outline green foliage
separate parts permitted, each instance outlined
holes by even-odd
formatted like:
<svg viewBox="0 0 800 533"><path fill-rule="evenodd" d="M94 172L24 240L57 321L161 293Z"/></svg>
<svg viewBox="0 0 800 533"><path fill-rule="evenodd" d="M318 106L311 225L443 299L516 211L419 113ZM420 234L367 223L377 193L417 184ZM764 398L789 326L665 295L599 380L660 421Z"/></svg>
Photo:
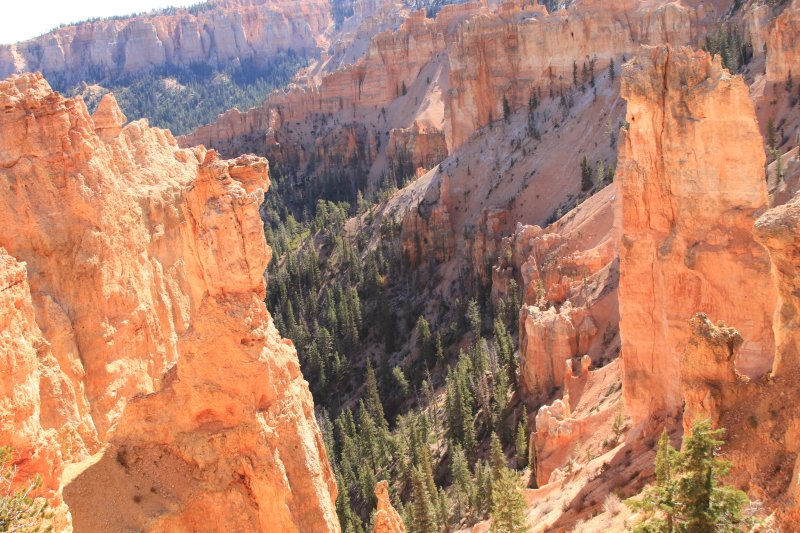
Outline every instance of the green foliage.
<svg viewBox="0 0 800 533"><path fill-rule="evenodd" d="M753 55L752 43L746 39L745 34L736 24L723 24L718 29L716 33L711 33L706 37L706 41L703 48L709 52L716 55L720 55L723 64L731 73L737 73L741 71L742 67L748 63Z"/></svg>
<svg viewBox="0 0 800 533"><path fill-rule="evenodd" d="M492 525L491 532L496 533L527 533L530 529L525 513L525 501L522 484L519 475L507 468L503 468L495 477L492 489L492 508L491 513Z"/></svg>
<svg viewBox="0 0 800 533"><path fill-rule="evenodd" d="M773 119L770 117L767 124L767 146L769 150L775 150L777 143L777 138L776 131Z"/></svg>
<svg viewBox="0 0 800 533"><path fill-rule="evenodd" d="M587 191L591 189L594 184L592 178L592 170L585 153L582 157L580 165L581 169L581 187L582 191Z"/></svg>
<svg viewBox="0 0 800 533"><path fill-rule="evenodd" d="M506 122L508 122L510 118L511 114L511 109L510 104L506 96L504 94L502 99L503 115Z"/></svg>
<svg viewBox="0 0 800 533"><path fill-rule="evenodd" d="M175 136L189 133L197 127L214 121L218 115L234 107L245 110L260 104L271 91L287 84L298 70L308 62L306 58L289 51L262 65L250 60L244 60L239 64L216 68L203 64L193 64L186 67L164 66L149 71L126 75L107 80L100 74L86 81L100 83L105 90L87 99L87 106L93 111L104 92L114 92L120 107L130 120L148 118L152 125L170 129ZM56 89L66 94L75 95L81 91L81 85L69 85L54 75L49 80Z"/></svg>
<svg viewBox="0 0 800 533"><path fill-rule="evenodd" d="M425 319L424 315L420 315L416 323L417 343L417 347L424 361L428 364L433 364L436 350L436 345L431 331L429 322Z"/></svg>
<svg viewBox="0 0 800 533"><path fill-rule="evenodd" d="M610 79L613 83L616 77L616 73L614 59L612 58L611 57L608 70Z"/></svg>
<svg viewBox="0 0 800 533"><path fill-rule="evenodd" d="M467 318L470 329L477 339L481 334L482 320L481 315L480 308L476 299L472 298L468 301L467 312Z"/></svg>
<svg viewBox="0 0 800 533"><path fill-rule="evenodd" d="M630 500L628 505L645 513L646 520L635 529L640 532L682 532L703 533L747 531L752 524L750 520L744 517L742 510L749 500L744 492L722 485L720 480L729 472L730 462L717 458L717 450L722 444L723 429L713 429L709 420L702 420L694 422L691 433L685 440L683 450L679 451L671 446L667 432L663 432L658 444L655 473L656 477L655 485L646 491L641 500Z"/></svg>
<svg viewBox="0 0 800 533"><path fill-rule="evenodd" d="M517 460L517 468L521 469L526 467L528 462L528 445L529 435L527 427L528 425L528 421L527 408L523 405L522 415L518 424L516 433L515 444Z"/></svg>
<svg viewBox="0 0 800 533"><path fill-rule="evenodd" d="M35 498L30 495L41 486L41 478L37 478L22 488L17 488L15 481L16 468L13 462L13 449L3 445L0 449L0 483L3 487L0 491L0 531L12 531L22 533L36 533L50 531L50 514L46 500L42 498Z"/></svg>

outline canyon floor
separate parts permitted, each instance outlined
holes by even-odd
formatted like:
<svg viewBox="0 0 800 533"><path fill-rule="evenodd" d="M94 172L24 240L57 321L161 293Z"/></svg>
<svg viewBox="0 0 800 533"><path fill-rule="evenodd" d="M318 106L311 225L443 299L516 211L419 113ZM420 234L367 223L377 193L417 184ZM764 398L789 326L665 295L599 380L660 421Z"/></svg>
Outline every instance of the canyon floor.
<svg viewBox="0 0 800 533"><path fill-rule="evenodd" d="M796 531L800 526L799 318L800 314L800 0L635 1L241 0L212 0L194 6L71 24L0 50L0 200L0 477L0 528L86 532L258 531L355 533L677 531Z"/></svg>

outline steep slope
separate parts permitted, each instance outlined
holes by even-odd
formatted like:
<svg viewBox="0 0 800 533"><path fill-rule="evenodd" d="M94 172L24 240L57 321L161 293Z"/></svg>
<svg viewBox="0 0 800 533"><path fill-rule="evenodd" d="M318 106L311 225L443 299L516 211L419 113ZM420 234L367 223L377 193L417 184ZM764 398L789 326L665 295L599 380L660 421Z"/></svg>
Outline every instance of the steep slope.
<svg viewBox="0 0 800 533"><path fill-rule="evenodd" d="M428 19L422 11L413 14L395 31L387 31L374 36L362 59L270 97L260 106L243 113L234 109L179 141L184 145L204 144L230 156L245 150L265 155L279 164L297 186L309 184L327 196L326 191L357 182L357 188L375 190L388 179L399 185L420 167L428 168L462 145L479 129L513 111L526 107L533 97L562 96L577 85L587 86L614 60L618 65L641 44L698 44L731 5L726 1L709 4L648 2L614 2L611 7L593 0L584 0L549 14L545 7L520 1L488 6L471 2L443 7L435 19ZM415 132L400 153L388 149L393 138ZM329 161L347 162L352 172L328 166ZM342 137L355 138L361 150L357 155Z"/></svg>
<svg viewBox="0 0 800 533"><path fill-rule="evenodd" d="M263 274L271 255L258 211L268 184L266 160L249 155L227 162L202 148L179 149L170 133L136 121L122 128L123 116L109 95L92 118L81 99L64 99L38 75L24 75L0 82L0 158L2 226L1 246L27 269L31 303L20 293L18 312L7 309L29 348L3 356L20 359L21 384L30 383L31 394L8 396L21 402L9 410L26 429L15 440L24 472L45 474L45 494L58 505L60 482L77 531L145 529L152 531L194 530L211 526L253 531L340 531L333 507L336 489L313 413L313 403L291 342L280 338L263 303L266 287ZM24 292L24 270L10 259L3 262L9 287ZM56 459L46 470L38 457L52 453L52 442L57 444Z"/></svg>

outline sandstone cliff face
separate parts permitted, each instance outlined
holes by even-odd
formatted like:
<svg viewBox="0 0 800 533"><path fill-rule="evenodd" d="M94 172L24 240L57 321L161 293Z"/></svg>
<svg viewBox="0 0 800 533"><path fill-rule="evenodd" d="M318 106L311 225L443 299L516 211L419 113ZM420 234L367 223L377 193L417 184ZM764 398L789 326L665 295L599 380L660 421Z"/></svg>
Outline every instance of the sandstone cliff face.
<svg viewBox="0 0 800 533"><path fill-rule="evenodd" d="M520 380L528 401L541 403L552 397L553 391L564 386L565 377L583 356L590 356L589 361L606 361L614 356L614 341L618 321L616 291L617 285L616 250L612 232L615 189L612 185L585 202L562 219L544 230L536 226L519 226L513 238L512 260L522 263L515 268L521 273L525 304L520 313Z"/></svg>
<svg viewBox="0 0 800 533"><path fill-rule="evenodd" d="M374 36L361 59L324 76L309 86L295 87L285 94L272 95L261 107L242 113L235 110L220 116L214 124L202 127L182 141L185 145L204 144L232 154L249 139L261 139L268 128L271 111L277 109L284 122L303 122L313 113L333 114L346 113L349 119L358 117L373 122L382 130L386 116L374 117L375 111L402 102L403 87L414 94L417 102L427 100L421 94L436 94L432 98L442 110L432 114L424 104L412 112L398 113L396 127L408 128L415 119L443 131L449 152L461 145L478 129L503 116L503 97L513 110L527 104L533 90L553 89L557 92L572 85L573 61L580 69L594 58L596 75L606 69L612 57L619 64L623 55L633 53L639 44L684 44L697 42L731 4L726 0L709 4L641 3L626 0L610 4L588 0L550 14L541 6L523 2L507 2L495 10L472 2L444 7L435 20L427 19L422 11L410 15L396 31L386 31ZM443 81L428 88L441 75Z"/></svg>
<svg viewBox="0 0 800 533"><path fill-rule="evenodd" d="M699 310L737 329L745 340L736 367L744 374L757 377L770 369L774 346L772 336L773 288L763 285L769 274L769 262L764 249L752 238L752 222L766 207L763 151L748 90L741 78L732 77L705 53L659 47L646 50L623 69L622 94L628 100L627 119L629 126L621 141L617 179L621 197L617 213L620 247L620 312L625 402L636 424L656 413L676 414L681 405L680 382L680 355L685 348L689 331L685 324Z"/></svg>
<svg viewBox="0 0 800 533"><path fill-rule="evenodd" d="M57 459L45 474L53 503L59 503L57 486L61 481L76 531L122 530L187 531L221 526L247 531L339 531L334 505L336 490L313 414L313 403L290 342L280 338L263 303L266 288L263 273L270 256L258 210L268 184L266 160L247 155L228 162L201 148L180 150L169 132L137 122L121 127L122 115L109 97L92 120L80 99L63 99L38 75L25 75L0 82L0 202L1 246L27 269L31 310L21 299L20 310L3 308L31 347L5 356L27 360L19 369L30 393L10 393L15 404L4 408L3 429L11 412L26 429L17 445L30 457L51 453L53 443L70 473L61 478ZM24 289L24 270L9 258L4 279L13 279L16 292Z"/></svg>
<svg viewBox="0 0 800 533"><path fill-rule="evenodd" d="M737 371L736 361L741 355L743 338L737 330L722 323L713 324L704 314L698 314L687 324L690 335L681 363L681 385L685 405L683 420L685 430L697 418L708 418L726 429L725 456L734 464L729 480L749 492L751 496L764 502L769 509L776 511L778 523L787 530L796 530L800 515L800 494L797 483L800 448L800 419L793 407L800 399L796 385L800 372L797 331L798 282L800 205L796 198L789 203L767 211L755 222L755 237L767 248L772 265L772 279L763 280L764 285L774 281L779 291L775 328L776 352L770 375L751 380Z"/></svg>
<svg viewBox="0 0 800 533"><path fill-rule="evenodd" d="M0 46L0 78L22 71L42 71L47 77L55 76L75 83L85 78L135 72L164 65L215 64L235 60L253 59L257 61L268 60L280 51L315 52L325 43L323 34L332 22L330 4L325 0L314 1L282 0L215 0L202 8L194 10L177 9L174 14L146 15L123 19L81 23L64 27L23 43Z"/></svg>
<svg viewBox="0 0 800 533"><path fill-rule="evenodd" d="M47 430L42 426L43 413L39 382L52 383L47 376L58 372L58 367L49 346L37 324L24 264L17 261L0 248L0 369L0 441L14 449L15 455L14 459L18 474L17 479L21 487L37 474L41 476L42 484L37 494L44 496L59 510L58 521L63 520L59 484L63 469L62 457L54 428Z"/></svg>
<svg viewBox="0 0 800 533"><path fill-rule="evenodd" d="M775 20L769 32L766 45L767 50L766 73L768 82L785 83L790 72L797 78L800 74L800 51L796 45L800 39L800 1L793 0Z"/></svg>

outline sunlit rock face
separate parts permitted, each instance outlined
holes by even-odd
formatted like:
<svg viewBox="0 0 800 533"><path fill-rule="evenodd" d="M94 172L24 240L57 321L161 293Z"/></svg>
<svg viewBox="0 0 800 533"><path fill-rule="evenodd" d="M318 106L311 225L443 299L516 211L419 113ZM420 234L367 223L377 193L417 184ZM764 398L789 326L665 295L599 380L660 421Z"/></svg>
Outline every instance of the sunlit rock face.
<svg viewBox="0 0 800 533"><path fill-rule="evenodd" d="M14 73L40 71L46 75L74 83L101 75L123 75L165 65L186 66L196 63L214 65L243 60L267 61L279 53L290 49L300 53L313 53L325 44L324 32L332 22L330 4L325 0L214 0L198 9L176 9L172 12L84 22L63 27L31 40L16 44L0 46L0 78Z"/></svg>
<svg viewBox="0 0 800 533"><path fill-rule="evenodd" d="M42 492L56 505L66 502L76 531L142 530L155 531L193 531L214 525L240 531L340 531L334 508L336 489L313 413L313 402L291 342L280 337L263 302L266 289L263 273L271 256L258 211L268 185L267 161L250 155L226 162L203 148L179 149L171 134L140 121L123 126L124 116L108 96L92 118L82 100L62 98L39 75L27 74L0 82L0 199L2 286L0 320L19 335L2 337L3 395L1 433L12 432L26 475L43 474Z"/></svg>
<svg viewBox="0 0 800 533"><path fill-rule="evenodd" d="M706 53L660 47L646 49L623 69L622 94L627 101L627 130L622 137L616 177L620 193L616 222L620 243L620 324L625 402L635 423L645 422L653 413L676 415L681 406L680 360L689 336L688 320L699 310L737 330L744 341L735 367L744 375L759 376L771 369L774 349L772 318L776 295L769 281L770 264L765 249L753 238L752 223L767 207L764 173L764 152L747 86L741 78L732 76Z"/></svg>

